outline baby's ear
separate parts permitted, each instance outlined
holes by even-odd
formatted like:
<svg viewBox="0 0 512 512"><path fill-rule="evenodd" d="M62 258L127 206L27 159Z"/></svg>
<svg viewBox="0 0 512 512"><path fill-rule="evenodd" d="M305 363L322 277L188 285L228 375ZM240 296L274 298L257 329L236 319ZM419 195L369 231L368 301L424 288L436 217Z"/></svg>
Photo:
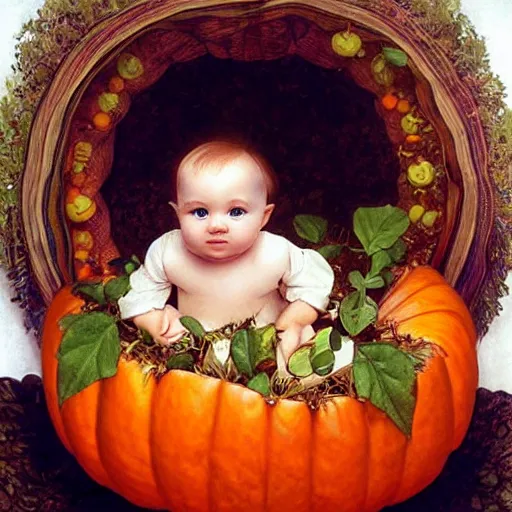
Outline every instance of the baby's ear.
<svg viewBox="0 0 512 512"><path fill-rule="evenodd" d="M171 205L174 210L176 214L177 216L179 212L179 210L177 204L171 201L167 204Z"/></svg>
<svg viewBox="0 0 512 512"><path fill-rule="evenodd" d="M275 207L275 204L267 204L264 210L264 215L262 220L261 229L267 224Z"/></svg>

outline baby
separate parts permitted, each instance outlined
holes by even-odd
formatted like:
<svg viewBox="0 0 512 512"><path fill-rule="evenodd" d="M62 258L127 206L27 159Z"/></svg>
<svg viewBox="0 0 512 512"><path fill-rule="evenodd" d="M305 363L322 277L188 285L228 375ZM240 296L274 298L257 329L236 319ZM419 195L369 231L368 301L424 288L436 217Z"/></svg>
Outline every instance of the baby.
<svg viewBox="0 0 512 512"><path fill-rule="evenodd" d="M279 369L283 370L289 357L301 343L311 338L314 332L311 325L326 308L334 281L333 270L317 251L299 248L284 238L262 230L269 220L275 206L272 202L277 186L277 180L270 166L254 151L236 143L215 141L203 144L192 151L181 161L176 174L176 203L171 203L177 214L180 228L166 233L152 243L148 250L144 264L130 276L131 291L119 301L121 318L132 318L137 326L148 331L155 340L164 344L177 342L186 331L178 319L184 314L199 320L207 330L217 329L231 322L239 322L254 316L259 327L273 322L281 333L277 357ZM173 284L178 290L178 309L166 304Z"/></svg>

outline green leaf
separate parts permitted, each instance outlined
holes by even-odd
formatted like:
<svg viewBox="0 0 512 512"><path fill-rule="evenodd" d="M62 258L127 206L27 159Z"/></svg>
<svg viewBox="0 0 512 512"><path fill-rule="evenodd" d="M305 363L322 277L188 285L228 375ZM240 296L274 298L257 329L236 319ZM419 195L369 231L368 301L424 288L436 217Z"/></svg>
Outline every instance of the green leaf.
<svg viewBox="0 0 512 512"><path fill-rule="evenodd" d="M264 396L269 396L271 391L270 386L270 380L267 374L262 372L253 377L247 384L247 387L259 393Z"/></svg>
<svg viewBox="0 0 512 512"><path fill-rule="evenodd" d="M387 204L385 207L369 208L358 208L354 215L354 230L369 257L381 249L389 249L407 229L409 225L409 220L405 211Z"/></svg>
<svg viewBox="0 0 512 512"><path fill-rule="evenodd" d="M120 340L115 318L103 312L93 312L82 315L71 324L64 334L57 356L59 361L58 368L58 393L60 406L68 398L83 390L97 380L113 376L117 371L117 365L120 352Z"/></svg>
<svg viewBox="0 0 512 512"><path fill-rule="evenodd" d="M274 325L272 324L254 330L254 341L250 348L249 352L252 368L257 371L270 371L275 369L276 365L276 353L275 349L277 342L277 333Z"/></svg>
<svg viewBox="0 0 512 512"><path fill-rule="evenodd" d="M194 367L194 358L191 354L187 353L180 354L175 354L169 357L167 361L166 365L168 369L175 369L192 370Z"/></svg>
<svg viewBox="0 0 512 512"><path fill-rule="evenodd" d="M379 250L372 255L372 265L369 274L370 277L378 276L383 269L401 261L406 253L407 246L401 237L388 249L383 249Z"/></svg>
<svg viewBox="0 0 512 512"><path fill-rule="evenodd" d="M297 377L302 378L310 376L313 372L313 370L310 359L311 346L310 345L306 346L302 346L294 352L290 357L288 361L288 371L293 375Z"/></svg>
<svg viewBox="0 0 512 512"><path fill-rule="evenodd" d="M197 338L202 339L206 333L206 331L200 322L194 318L190 316L183 316L179 318L181 324Z"/></svg>
<svg viewBox="0 0 512 512"><path fill-rule="evenodd" d="M148 344L153 342L153 339L149 332L144 329L140 329L142 336L143 341Z"/></svg>
<svg viewBox="0 0 512 512"><path fill-rule="evenodd" d="M331 327L327 327L318 331L315 335L312 341L314 344L313 348L318 352L322 351L331 350L330 341L330 336L332 332L333 328Z"/></svg>
<svg viewBox="0 0 512 512"><path fill-rule="evenodd" d="M413 361L404 353L390 344L382 343L359 344L354 361L354 380L358 396L369 400L374 405L386 413L406 436L411 437L413 417L416 399L413 393L416 378Z"/></svg>
<svg viewBox="0 0 512 512"><path fill-rule="evenodd" d="M352 292L344 298L340 305L339 315L343 326L351 336L355 336L364 330L368 326L376 321L378 308L377 304L369 297L365 297L363 304L358 306L360 295L358 292Z"/></svg>
<svg viewBox="0 0 512 512"><path fill-rule="evenodd" d="M318 254L319 253L327 260L333 259L337 257L341 254L342 250L342 246L340 245L327 245L317 249Z"/></svg>
<svg viewBox="0 0 512 512"><path fill-rule="evenodd" d="M133 255L129 258L120 257L110 260L108 263L108 265L116 269L118 273L121 273L129 275L136 270L141 266L141 262L136 255Z"/></svg>
<svg viewBox="0 0 512 512"><path fill-rule="evenodd" d="M399 238L390 248L386 250L387 253L391 259L395 263L400 262L404 257L407 250L407 246L403 239Z"/></svg>
<svg viewBox="0 0 512 512"><path fill-rule="evenodd" d="M124 271L129 275L139 268L141 265L141 263L139 259L136 255L132 255L129 260L124 266Z"/></svg>
<svg viewBox="0 0 512 512"><path fill-rule="evenodd" d="M128 276L136 270L137 270L137 267L135 263L130 261L124 265L124 270L125 272Z"/></svg>
<svg viewBox="0 0 512 512"><path fill-rule="evenodd" d="M384 47L382 50L383 55L387 62L398 67L402 67L406 66L408 61L408 57L406 53L399 49L395 48L388 47Z"/></svg>
<svg viewBox="0 0 512 512"><path fill-rule="evenodd" d="M317 332L313 340L314 344L310 352L310 361L313 372L320 376L324 376L331 372L334 366L335 358L334 354L331 348L330 340L333 329L332 327L327 327Z"/></svg>
<svg viewBox="0 0 512 512"><path fill-rule="evenodd" d="M328 225L327 220L319 216L309 215L296 215L293 220L293 224L297 234L302 238L313 243L320 243L326 235Z"/></svg>
<svg viewBox="0 0 512 512"><path fill-rule="evenodd" d="M91 300L95 302L100 305L106 305L107 302L105 296L104 286L102 282L96 283L78 283L73 286L72 292L77 295L81 296L87 300Z"/></svg>
<svg viewBox="0 0 512 512"><path fill-rule="evenodd" d="M130 290L130 281L128 275L123 275L110 280L105 284L104 290L105 296L109 302L114 302L119 300L123 296Z"/></svg>
<svg viewBox="0 0 512 512"><path fill-rule="evenodd" d="M330 347L333 351L337 351L341 349L342 343L342 338L340 332L336 329L332 329L332 330L329 336L329 341Z"/></svg>
<svg viewBox="0 0 512 512"><path fill-rule="evenodd" d="M335 357L333 351L329 349L321 352L315 352L314 348L313 348L310 355L311 363L314 373L320 376L325 376L329 374L332 370L334 366L335 361Z"/></svg>
<svg viewBox="0 0 512 512"><path fill-rule="evenodd" d="M234 363L239 372L250 378L256 373L261 372L273 372L276 368L276 362L275 347L277 343L277 333L274 325L268 325L257 329L253 328L243 329L235 332L231 342L230 353Z"/></svg>
<svg viewBox="0 0 512 512"><path fill-rule="evenodd" d="M234 335L231 342L231 356L239 372L250 378L254 375L251 357L251 345L253 341L254 334L250 331L246 329L242 329L237 331Z"/></svg>
<svg viewBox="0 0 512 512"><path fill-rule="evenodd" d="M358 271L351 271L348 276L349 281L353 287L357 290L364 290L365 288L365 280L361 273Z"/></svg>
<svg viewBox="0 0 512 512"><path fill-rule="evenodd" d="M392 272L390 271L385 271L382 273L382 277L384 278L386 285L386 286L390 286L393 281L394 277Z"/></svg>
<svg viewBox="0 0 512 512"><path fill-rule="evenodd" d="M392 264L392 260L391 257L386 250L379 250L372 255L372 263L369 275L371 277L379 275L382 270Z"/></svg>
<svg viewBox="0 0 512 512"><path fill-rule="evenodd" d="M83 314L68 314L60 319L58 322L60 329L64 331L68 329L76 320L83 316Z"/></svg>
<svg viewBox="0 0 512 512"><path fill-rule="evenodd" d="M385 284L384 280L381 276L377 275L372 277L367 276L365 279L365 285L367 289L375 289L380 288L385 286Z"/></svg>

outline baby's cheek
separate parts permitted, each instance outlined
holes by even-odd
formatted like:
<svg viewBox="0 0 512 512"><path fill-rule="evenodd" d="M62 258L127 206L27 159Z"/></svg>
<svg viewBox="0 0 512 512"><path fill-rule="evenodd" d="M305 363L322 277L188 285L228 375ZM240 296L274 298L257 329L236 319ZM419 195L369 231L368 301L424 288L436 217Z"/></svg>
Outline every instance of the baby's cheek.
<svg viewBox="0 0 512 512"><path fill-rule="evenodd" d="M193 245L198 239L199 232L195 226L191 223L187 221L183 221L180 226L182 231L182 239L186 246Z"/></svg>

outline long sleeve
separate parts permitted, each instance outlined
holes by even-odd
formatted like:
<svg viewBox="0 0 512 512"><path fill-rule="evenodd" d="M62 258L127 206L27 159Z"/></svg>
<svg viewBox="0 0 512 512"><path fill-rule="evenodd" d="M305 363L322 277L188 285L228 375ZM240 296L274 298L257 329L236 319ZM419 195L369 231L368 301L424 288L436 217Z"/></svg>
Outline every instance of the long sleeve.
<svg viewBox="0 0 512 512"><path fill-rule="evenodd" d="M172 249L172 244L176 237L177 230L165 234L153 242L148 249L144 263L142 266L130 275L130 280L131 290L123 297L119 301L120 314L123 319L129 318L146 313L154 309L163 309L170 295L172 286L167 277L164 268L164 253Z"/></svg>
<svg viewBox="0 0 512 512"><path fill-rule="evenodd" d="M293 302L299 299L320 311L324 311L328 305L334 282L334 273L332 269L325 259L316 251L309 249L301 249L289 242L290 264L289 270L283 277L282 281L286 288L285 293L286 301Z"/></svg>

